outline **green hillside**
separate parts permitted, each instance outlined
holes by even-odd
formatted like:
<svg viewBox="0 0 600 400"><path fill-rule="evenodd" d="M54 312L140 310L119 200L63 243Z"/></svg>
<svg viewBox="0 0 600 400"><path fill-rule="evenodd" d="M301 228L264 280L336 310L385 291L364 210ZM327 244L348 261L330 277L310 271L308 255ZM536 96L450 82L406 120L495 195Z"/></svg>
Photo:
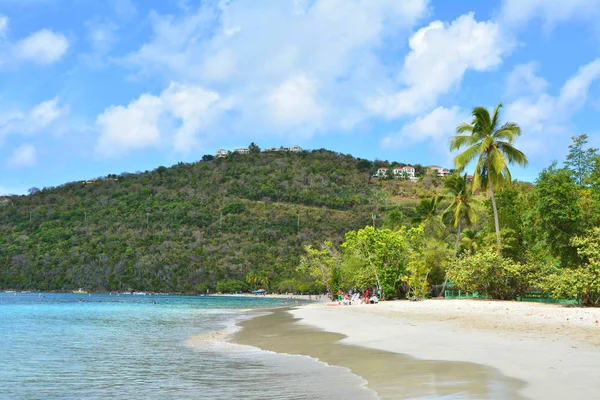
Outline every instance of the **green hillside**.
<svg viewBox="0 0 600 400"><path fill-rule="evenodd" d="M0 288L63 290L81 287L93 290L130 290L186 292L216 288L218 283L236 280L243 281L249 271L259 271L270 280L272 287L301 286L304 278L297 275L296 269L304 245L321 243L326 240L342 241L345 232L372 224L372 214L377 213L376 223L383 223L387 211L400 209L407 218L416 204L410 201L397 205L392 199L431 194L436 190L434 184L386 181L370 178L373 172L382 162L375 163L324 150L296 152L230 154L224 158L177 165L136 174L111 175L94 181L69 183L55 188L46 188L27 196L11 196L0 205ZM382 201L381 192L389 193L392 200Z"/></svg>

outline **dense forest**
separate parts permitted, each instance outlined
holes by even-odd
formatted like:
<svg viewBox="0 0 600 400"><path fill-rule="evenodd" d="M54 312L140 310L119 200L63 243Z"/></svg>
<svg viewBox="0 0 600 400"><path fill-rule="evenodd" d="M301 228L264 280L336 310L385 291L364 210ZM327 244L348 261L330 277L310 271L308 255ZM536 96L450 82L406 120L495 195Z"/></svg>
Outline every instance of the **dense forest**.
<svg viewBox="0 0 600 400"><path fill-rule="evenodd" d="M30 188L30 195L5 197L0 204L0 287L14 289L69 290L80 287L92 290L136 290L170 292L188 292L212 290L235 291L249 289L249 274L259 276L263 285L282 290L316 290L314 280L296 270L305 245L321 243L325 239L340 243L346 232L370 224L382 225L390 207L387 195L409 197L435 195L441 186L441 180L433 175L418 183L388 181L371 178L373 173L380 166L393 167L400 164L381 161L372 162L325 150L294 152L263 152L253 143L250 154L231 153L223 159L205 155L200 162L158 168L152 171L112 175L84 182L74 182L51 188ZM414 213L416 202L409 200L392 208L409 217Z"/></svg>

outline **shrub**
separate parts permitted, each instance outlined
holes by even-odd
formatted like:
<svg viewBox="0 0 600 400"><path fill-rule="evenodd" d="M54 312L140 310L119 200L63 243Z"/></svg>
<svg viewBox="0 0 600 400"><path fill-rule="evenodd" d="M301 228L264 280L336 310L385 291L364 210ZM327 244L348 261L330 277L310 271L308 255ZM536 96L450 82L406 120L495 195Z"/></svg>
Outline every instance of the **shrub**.
<svg viewBox="0 0 600 400"><path fill-rule="evenodd" d="M475 291L495 299L514 299L540 280L545 273L545 269L538 265L529 263L523 264L507 258L500 258L494 250L484 250L472 256L463 256L457 259L448 271L449 279L455 284L458 289L469 291Z"/></svg>

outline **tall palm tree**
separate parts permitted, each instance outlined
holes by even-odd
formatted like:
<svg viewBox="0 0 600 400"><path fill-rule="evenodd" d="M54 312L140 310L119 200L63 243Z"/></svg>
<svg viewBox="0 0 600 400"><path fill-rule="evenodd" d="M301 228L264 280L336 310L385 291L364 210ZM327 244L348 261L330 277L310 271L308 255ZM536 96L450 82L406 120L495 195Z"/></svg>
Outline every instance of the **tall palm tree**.
<svg viewBox="0 0 600 400"><path fill-rule="evenodd" d="M422 199L415 210L416 214L412 221L414 223L423 225L425 232L430 236L437 236L445 227L439 215L438 211L441 202L443 198L441 196L437 196L430 199Z"/></svg>
<svg viewBox="0 0 600 400"><path fill-rule="evenodd" d="M512 180L507 164L517 163L522 166L526 166L528 162L524 153L514 147L512 143L521 135L521 129L517 124L508 122L500 126L498 115L502 104L498 104L491 117L489 111L482 107L477 107L472 110L473 120L471 124L463 123L456 128L457 135L450 139L450 151L468 147L463 152L455 157L455 166L461 170L465 168L469 163L477 158L472 184L474 188L480 187L484 191L489 188L494 216L498 253L502 255L499 220L494 192L494 187L500 187L504 182Z"/></svg>
<svg viewBox="0 0 600 400"><path fill-rule="evenodd" d="M458 247L462 226L471 227L477 222L477 215L473 206L479 201L472 197L472 191L467 178L466 173L462 176L455 174L446 178L444 185L446 193L446 197L452 201L443 213L441 217L445 220L449 218L451 227L457 229L457 239L455 245L455 256L458 251Z"/></svg>
<svg viewBox="0 0 600 400"><path fill-rule="evenodd" d="M412 219L413 223L424 223L429 221L433 219L437 215L437 211L441 203L442 197L438 196L429 199L425 199L421 200L415 210L416 216Z"/></svg>
<svg viewBox="0 0 600 400"><path fill-rule="evenodd" d="M472 197L472 191L467 178L467 173L462 176L455 174L446 178L444 182L446 197L452 200L450 204L442 214L444 220L450 219L450 226L457 229L454 256L457 256L462 226L470 227L477 222L477 215L472 205L477 204L477 199ZM447 283L448 277L446 276L440 295L444 292Z"/></svg>
<svg viewBox="0 0 600 400"><path fill-rule="evenodd" d="M462 248L466 250L469 255L474 255L478 247L478 233L471 229L465 229L462 234L462 236L460 240L460 244Z"/></svg>

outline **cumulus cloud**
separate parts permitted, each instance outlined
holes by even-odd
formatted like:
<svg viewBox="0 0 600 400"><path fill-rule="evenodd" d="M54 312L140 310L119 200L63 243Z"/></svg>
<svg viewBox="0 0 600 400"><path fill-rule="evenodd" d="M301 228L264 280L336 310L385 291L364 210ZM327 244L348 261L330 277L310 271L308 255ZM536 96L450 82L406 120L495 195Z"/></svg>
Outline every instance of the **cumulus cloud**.
<svg viewBox="0 0 600 400"><path fill-rule="evenodd" d="M42 64L50 64L60 59L66 52L69 46L67 38L62 34L53 32L47 29L43 29L30 35L16 43L14 47L14 52L15 56L21 59L31 61Z"/></svg>
<svg viewBox="0 0 600 400"><path fill-rule="evenodd" d="M228 108L228 100L222 99L217 93L203 89L202 87L173 83L158 96L144 94L126 106L111 106L98 116L96 121L100 134L97 144L97 150L101 155L110 157L125 154L131 151L152 147L166 147L181 152L189 151L198 145L198 134L201 129L209 125L214 117Z"/></svg>
<svg viewBox="0 0 600 400"><path fill-rule="evenodd" d="M16 148L8 159L6 165L11 168L18 168L29 167L35 165L36 161L36 150L34 146L28 144L24 144Z"/></svg>
<svg viewBox="0 0 600 400"><path fill-rule="evenodd" d="M544 78L537 76L537 71L539 67L539 64L535 62L529 62L529 63L517 65L509 74L506 81L506 94L510 97L518 95L538 94L543 92L548 88L548 83Z"/></svg>
<svg viewBox="0 0 600 400"><path fill-rule="evenodd" d="M69 41L63 34L54 32L48 29L43 29L33 33L26 37L14 42L10 42L6 37L9 27L9 18L0 14L0 60L3 64L23 62L27 61L40 64L50 64L55 62L62 58L66 53L69 47Z"/></svg>
<svg viewBox="0 0 600 400"><path fill-rule="evenodd" d="M397 50L404 42L411 29L428 12L426 0L384 0L378 1L362 0L269 1L258 0L250 2L220 2L218 7L203 6L181 17L165 16L152 13L151 18L153 38L121 61L135 70L134 76L160 75L170 80L181 80L212 88L225 97L236 97L235 107L241 121L237 127L241 129L260 126L262 131L280 131L282 126L297 126L306 134L319 129L350 127L362 118L362 100L376 84L386 85L390 72L387 65L382 62L379 52L384 48Z"/></svg>
<svg viewBox="0 0 600 400"><path fill-rule="evenodd" d="M381 148L403 148L419 143L428 142L432 150L439 154L449 157L448 144L450 137L454 135L456 128L460 123L471 121L471 115L458 107L447 108L439 106L432 111L413 120L402 127L399 132L384 137L381 141Z"/></svg>
<svg viewBox="0 0 600 400"><path fill-rule="evenodd" d="M406 57L398 78L403 87L398 91L369 98L366 103L369 109L388 118L395 118L405 115L417 114L435 105L439 97L458 85L467 70L488 71L501 64L503 55L512 49L512 44L503 37L497 24L493 22L479 22L475 20L474 15L470 13L459 17L449 25L439 21L435 21L417 31L409 40L410 51Z"/></svg>
<svg viewBox="0 0 600 400"><path fill-rule="evenodd" d="M525 25L532 20L539 20L545 25L546 29L550 29L558 24L575 18L580 19L589 19L595 22L600 15L600 3L596 0L573 0L565 1L535 0L504 0L500 10L499 21L508 28L520 27Z"/></svg>
<svg viewBox="0 0 600 400"><path fill-rule="evenodd" d="M42 102L34 106L29 111L8 111L0 115L0 136L8 134L30 134L39 132L45 129L51 128L57 121L68 114L68 108L60 105L59 97Z"/></svg>
<svg viewBox="0 0 600 400"><path fill-rule="evenodd" d="M535 95L523 96L518 98L507 106L504 114L507 120L515 121L522 127L524 134L520 140L524 150L531 154L538 155L547 154L548 147L556 143L556 139L549 139L563 133L559 139L566 139L568 135L564 135L568 130L567 124L574 113L583 107L588 101L588 96L590 88L594 82L600 79L600 59L596 59L580 68L574 75L565 82L557 96L552 96L545 92Z"/></svg>
<svg viewBox="0 0 600 400"><path fill-rule="evenodd" d="M275 118L275 122L285 125L292 125L301 124L307 121L319 121L324 113L323 108L316 103L316 97L317 83L304 75L300 75L292 78L282 83L267 94L267 112Z"/></svg>

